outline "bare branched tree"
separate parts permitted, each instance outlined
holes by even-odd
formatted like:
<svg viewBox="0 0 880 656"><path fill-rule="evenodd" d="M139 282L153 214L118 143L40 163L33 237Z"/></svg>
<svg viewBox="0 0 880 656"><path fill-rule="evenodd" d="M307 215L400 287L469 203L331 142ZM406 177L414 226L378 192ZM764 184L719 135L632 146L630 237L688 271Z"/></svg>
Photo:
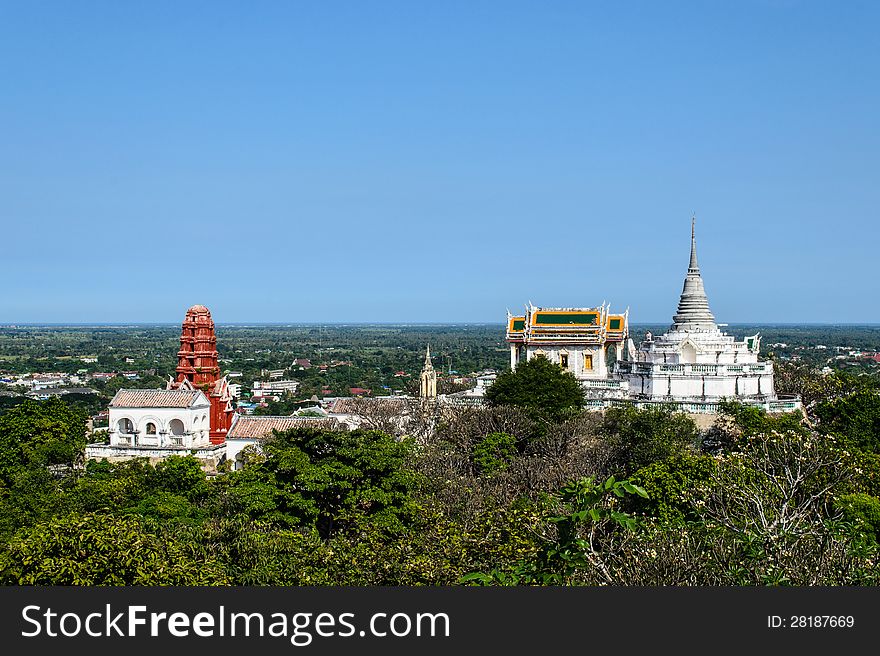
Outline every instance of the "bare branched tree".
<svg viewBox="0 0 880 656"><path fill-rule="evenodd" d="M529 454L560 458L564 457L591 441L595 440L599 432L599 427L602 422L602 415L596 412L582 411L560 423L550 425L543 435L529 444L526 451Z"/></svg>
<svg viewBox="0 0 880 656"><path fill-rule="evenodd" d="M528 411L513 406L485 407L463 407L437 430L437 438L456 445L469 447L490 433L497 432L509 434L521 441L527 441L536 435L538 423Z"/></svg>
<svg viewBox="0 0 880 656"><path fill-rule="evenodd" d="M804 586L827 585L876 585L877 553L861 545L857 540L820 522L810 532L797 536L784 536L768 541L748 539L724 530L706 530L702 525L683 525L672 531L668 526L652 525L642 530L618 536L614 545L603 545L603 563L617 585L655 586L722 585L728 586L780 584ZM606 577L601 572L584 571L578 582L584 584L602 584Z"/></svg>
<svg viewBox="0 0 880 656"><path fill-rule="evenodd" d="M762 536L789 534L799 535L813 530L816 521L832 516L832 491L850 475L839 450L834 449L831 440L814 433L805 436L795 433L773 433L748 438L742 451L721 458L712 488L707 495L703 512L707 521L716 523L739 535Z"/></svg>
<svg viewBox="0 0 880 656"><path fill-rule="evenodd" d="M379 398L358 397L350 399L345 399L345 405L340 407L336 410L355 417L358 427L370 430L376 430L384 432L390 435L401 435L407 419L407 400L402 398Z"/></svg>

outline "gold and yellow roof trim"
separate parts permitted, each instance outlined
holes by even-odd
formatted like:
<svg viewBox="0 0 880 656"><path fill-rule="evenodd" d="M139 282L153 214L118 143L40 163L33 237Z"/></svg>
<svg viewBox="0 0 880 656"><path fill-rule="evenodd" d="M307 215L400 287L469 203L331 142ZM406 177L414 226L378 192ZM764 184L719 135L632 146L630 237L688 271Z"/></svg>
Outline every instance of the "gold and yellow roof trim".
<svg viewBox="0 0 880 656"><path fill-rule="evenodd" d="M604 303L597 308L557 308L535 307L530 302L523 315L513 315L508 311L507 341L520 343L539 342L543 343L554 342L560 343L573 342L603 343L607 341L622 341L628 337L628 309L623 313L612 313L609 306Z"/></svg>

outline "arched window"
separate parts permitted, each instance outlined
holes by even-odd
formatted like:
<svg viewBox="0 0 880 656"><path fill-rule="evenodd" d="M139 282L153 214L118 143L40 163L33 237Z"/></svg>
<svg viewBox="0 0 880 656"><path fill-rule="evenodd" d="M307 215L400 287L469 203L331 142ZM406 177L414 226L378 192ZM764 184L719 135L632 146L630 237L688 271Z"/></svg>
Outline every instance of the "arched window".
<svg viewBox="0 0 880 656"><path fill-rule="evenodd" d="M117 428L120 433L124 433L129 434L134 432L134 426L132 421L128 418L121 418L117 424Z"/></svg>
<svg viewBox="0 0 880 656"><path fill-rule="evenodd" d="M686 363L696 363L696 348L690 342L686 342L681 349L681 362Z"/></svg>
<svg viewBox="0 0 880 656"><path fill-rule="evenodd" d="M179 419L172 419L169 424L169 428L172 434L179 436L184 434L185 430L183 422Z"/></svg>
<svg viewBox="0 0 880 656"><path fill-rule="evenodd" d="M156 424L152 422L147 422L145 431L146 435L156 435L157 431L156 426Z"/></svg>

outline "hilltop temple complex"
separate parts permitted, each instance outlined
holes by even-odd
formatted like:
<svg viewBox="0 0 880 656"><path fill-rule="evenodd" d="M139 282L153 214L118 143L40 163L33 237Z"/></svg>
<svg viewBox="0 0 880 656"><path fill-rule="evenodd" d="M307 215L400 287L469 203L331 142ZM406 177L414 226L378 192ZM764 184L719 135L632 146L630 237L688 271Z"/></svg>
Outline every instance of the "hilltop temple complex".
<svg viewBox="0 0 880 656"><path fill-rule="evenodd" d="M693 221L689 262L673 323L663 335L648 334L637 349L630 336L629 309L615 313L607 303L594 307L540 307L529 303L522 315L508 315L506 339L510 347L510 368L536 357L545 357L573 374L585 388L588 408L598 409L620 405L647 407L663 404L685 412L710 415L718 412L721 400L734 400L773 412L787 412L801 408L799 397L780 398L775 394L773 364L759 360L760 334L749 336L740 341L722 331L710 308L699 265ZM85 457L118 460L141 456L156 460L173 455L195 455L211 470L226 459L235 462L247 446L256 446L274 430L305 425L347 427L360 425L334 404L326 410L318 406L318 417L247 417L235 411L229 385L219 366L215 326L209 310L201 304L188 308L182 325L175 377L170 377L165 389L119 389L109 405L109 444L88 444ZM474 390L438 395L438 373L433 367L429 347L419 379L419 396L434 407L481 404L495 373L479 376ZM387 402L405 412L401 396L375 399Z"/></svg>
<svg viewBox="0 0 880 656"><path fill-rule="evenodd" d="M225 458L225 439L233 420L234 411L226 377L220 375L214 323L208 308L195 304L187 312L182 325L176 378L170 378L166 389L120 389L111 401L109 408L109 444L91 444L86 447L86 458L120 460L136 457L146 457L155 460L172 455L193 455L214 468Z"/></svg>
<svg viewBox="0 0 880 656"><path fill-rule="evenodd" d="M188 308L182 325L175 377L170 377L165 389L120 389L109 404L109 444L97 443L86 445L86 459L107 459L113 461L144 457L154 462L173 455L193 456L201 461L206 470L215 470L224 460L229 460L233 467L239 466L238 458L246 447L258 444L274 431L307 426L328 429L346 429L345 425L334 418L260 416L254 417L237 414L233 406L233 399L226 376L221 375L214 322L209 309L200 304ZM436 395L436 374L433 375L433 389Z"/></svg>
<svg viewBox="0 0 880 656"><path fill-rule="evenodd" d="M508 316L507 340L511 350L511 366L541 354L572 372L586 388L588 407L599 408L625 403L640 407L660 403L674 404L677 409L699 414L716 413L720 401L727 399L761 407L770 412L792 411L801 407L798 398L779 399L775 393L772 362L759 362L760 335L754 335L740 341L721 331L710 309L697 258L695 230L692 220L690 259L678 307L669 330L658 338L648 333L637 351L628 335L628 311L621 315L611 314L604 304L597 308L538 308L529 304L523 316Z"/></svg>

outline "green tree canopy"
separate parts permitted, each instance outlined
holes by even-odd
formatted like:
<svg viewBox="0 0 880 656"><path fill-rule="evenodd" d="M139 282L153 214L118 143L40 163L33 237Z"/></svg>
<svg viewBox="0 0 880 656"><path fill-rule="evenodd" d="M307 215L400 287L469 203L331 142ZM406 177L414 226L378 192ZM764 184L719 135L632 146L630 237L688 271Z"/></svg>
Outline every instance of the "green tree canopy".
<svg viewBox="0 0 880 656"><path fill-rule="evenodd" d="M86 443L85 430L87 415L80 409L68 405L58 398L53 398L43 402L28 400L0 415L0 482L8 482L13 473L24 467L57 464L71 464L80 456Z"/></svg>
<svg viewBox="0 0 880 656"><path fill-rule="evenodd" d="M850 494L839 496L836 501L836 506L842 513L845 520L853 523L873 539L880 540L880 499L866 494Z"/></svg>
<svg viewBox="0 0 880 656"><path fill-rule="evenodd" d="M875 389L861 389L839 398L826 400L817 404L815 412L820 421L819 429L824 433L837 436L857 448L876 453L880 452L880 395Z"/></svg>
<svg viewBox="0 0 880 656"><path fill-rule="evenodd" d="M511 405L533 410L553 420L558 419L568 412L582 408L585 400L584 389L572 373L553 363L543 356L539 356L518 364L515 370L503 372L486 391L486 401L492 406Z"/></svg>
<svg viewBox="0 0 880 656"><path fill-rule="evenodd" d="M191 456L172 456L153 466L144 458L112 463L105 460L87 462L85 474L72 483L71 490L78 506L85 512L104 510L114 512L130 512L144 501L153 495L171 495L182 500L194 502L202 500L208 495L210 488L198 460ZM155 503L151 502L145 507L154 507Z"/></svg>
<svg viewBox="0 0 880 656"><path fill-rule="evenodd" d="M365 521L390 532L400 531L415 511L410 496L415 476L404 465L412 445L407 441L399 441L379 431L326 431L311 429L294 429L277 435L264 444L266 459L230 476L229 497L253 518L269 520L284 526L300 526L317 529L324 538Z"/></svg>
<svg viewBox="0 0 880 656"><path fill-rule="evenodd" d="M83 514L51 519L20 531L14 535L0 552L0 584L40 585L222 585L228 582L223 571L209 555L194 550L189 544L176 542L168 536L157 535L148 531L137 518L98 514Z"/></svg>
<svg viewBox="0 0 880 656"><path fill-rule="evenodd" d="M659 462L655 462L636 471L630 480L646 490L647 498L633 497L634 506L637 510L665 521L697 520L693 503L701 495L701 489L707 486L715 470L715 460L709 456L684 452L676 454Z"/></svg>
<svg viewBox="0 0 880 656"><path fill-rule="evenodd" d="M762 408L747 405L734 401L722 401L719 405L719 416L712 427L704 433L701 446L705 452L714 454L739 450L747 438L769 434L774 432L799 434L805 437L810 433L803 421L803 415L799 412L769 414Z"/></svg>
<svg viewBox="0 0 880 656"><path fill-rule="evenodd" d="M472 450L471 459L477 471L482 474L491 474L506 469L513 458L518 454L517 441L515 437L506 433L498 432L491 432L475 444Z"/></svg>
<svg viewBox="0 0 880 656"><path fill-rule="evenodd" d="M686 415L663 407L640 409L626 407L608 409L605 413L599 431L606 439L613 451L613 463L619 472L629 475L639 469L678 454L694 451L698 440L699 432L694 422Z"/></svg>

